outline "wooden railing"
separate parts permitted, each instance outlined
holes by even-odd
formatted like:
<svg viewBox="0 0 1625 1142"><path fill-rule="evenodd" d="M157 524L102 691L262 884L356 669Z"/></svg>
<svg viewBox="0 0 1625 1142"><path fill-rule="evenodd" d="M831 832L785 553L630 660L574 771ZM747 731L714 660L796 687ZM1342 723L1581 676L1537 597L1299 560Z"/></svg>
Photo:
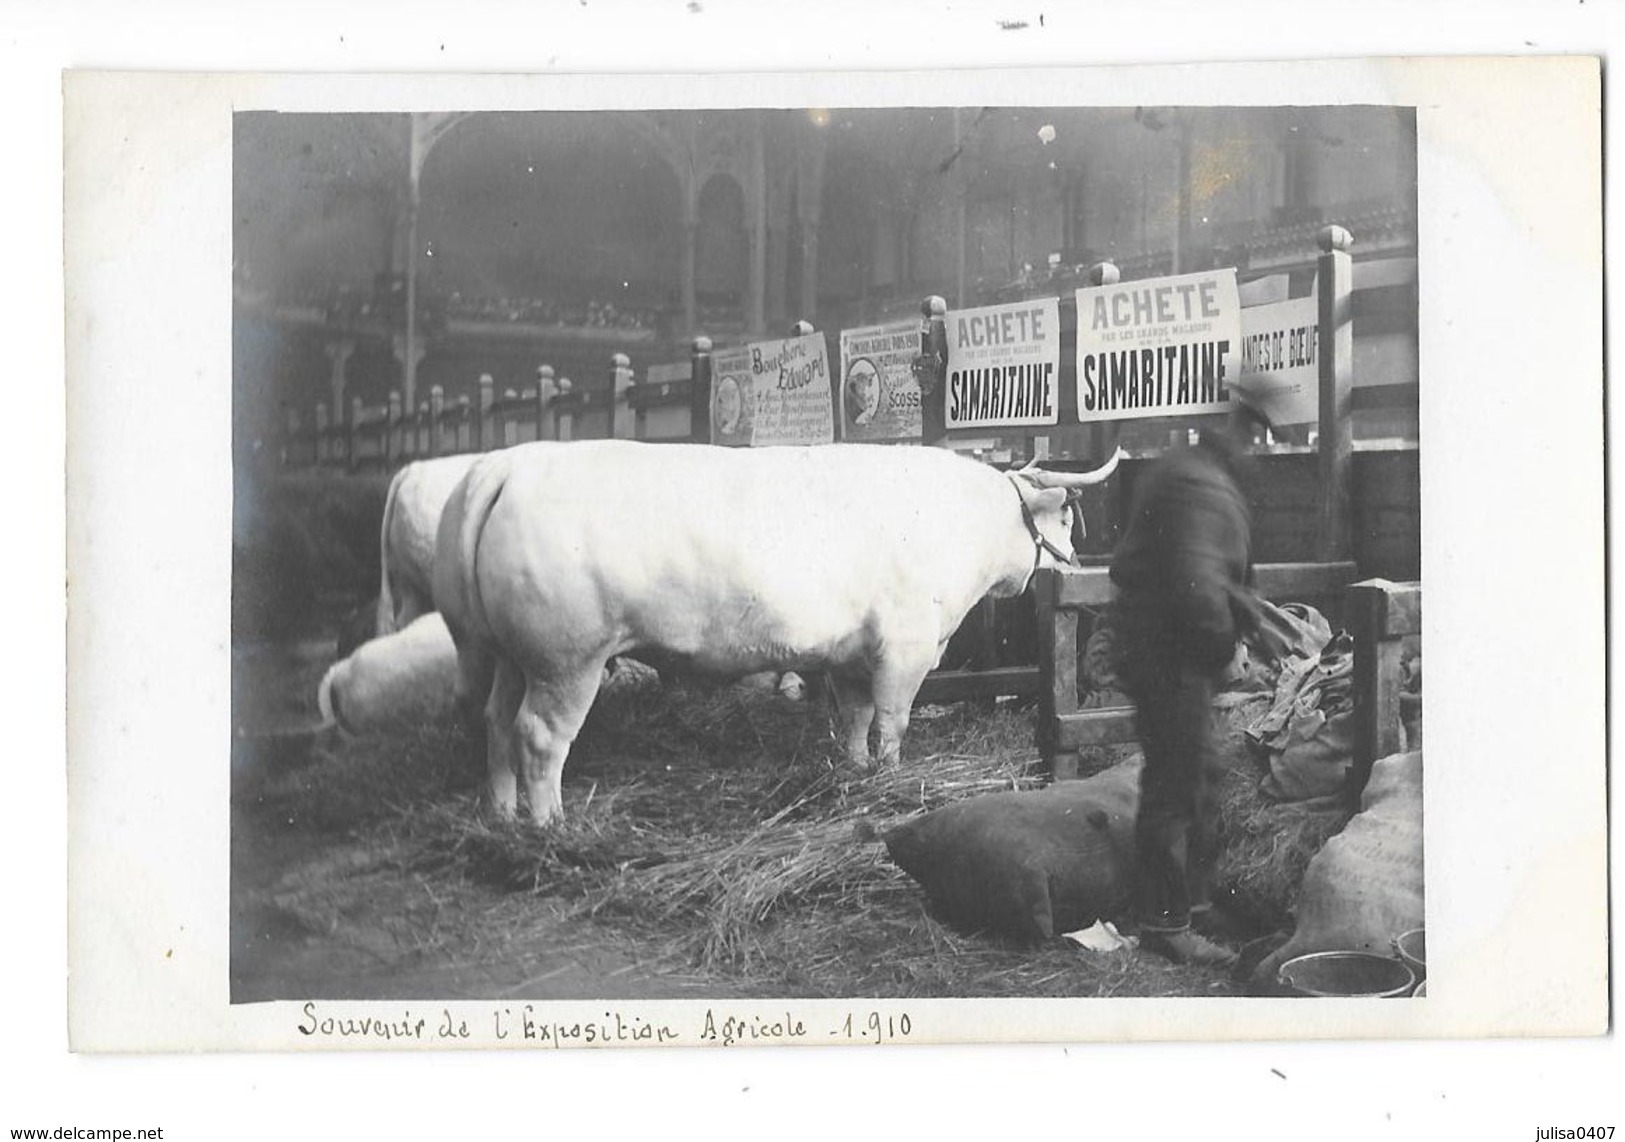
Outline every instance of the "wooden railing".
<svg viewBox="0 0 1625 1142"><path fill-rule="evenodd" d="M1039 746L1055 780L1078 777L1080 749L1134 741L1138 737L1132 706L1083 710L1078 690L1078 664L1082 615L1110 604L1115 591L1105 567L1040 569L1034 577L1039 617ZM1267 600L1294 600L1339 594L1357 577L1353 562L1261 564L1255 568L1254 589Z"/></svg>
<svg viewBox="0 0 1625 1142"><path fill-rule="evenodd" d="M391 393L387 403L369 407L354 397L344 417L335 418L326 403L318 404L309 423L293 408L286 409L282 453L283 467L393 468L410 460L464 452L487 451L538 440L569 440L613 435L624 439L709 440L709 406L696 407L690 378L637 386L630 359L618 352L610 360L610 383L606 388L580 388L546 364L538 367L536 386L498 391L489 373L478 378L476 401L465 395L448 404L440 384L430 389L428 401L407 412L399 392ZM711 341L703 336L694 341L689 369L692 375L707 375ZM652 416L661 431L650 433Z"/></svg>
<svg viewBox="0 0 1625 1142"><path fill-rule="evenodd" d="M1348 786L1350 798L1357 804L1374 762L1405 747L1401 713L1402 671L1401 660L1403 639L1421 634L1421 587L1419 583L1398 583L1373 578L1350 586L1346 595L1345 619L1354 641L1354 703L1357 714L1353 757Z"/></svg>

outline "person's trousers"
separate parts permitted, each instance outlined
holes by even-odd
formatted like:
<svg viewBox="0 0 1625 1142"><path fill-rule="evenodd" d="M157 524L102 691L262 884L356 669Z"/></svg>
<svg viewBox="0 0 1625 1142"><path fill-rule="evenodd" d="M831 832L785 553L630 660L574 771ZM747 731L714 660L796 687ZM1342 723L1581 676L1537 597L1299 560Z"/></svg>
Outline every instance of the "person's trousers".
<svg viewBox="0 0 1625 1142"><path fill-rule="evenodd" d="M1173 636L1154 617L1129 613L1120 622L1122 680L1137 709L1137 724L1144 757L1135 833L1137 913L1144 930L1176 932L1189 927L1192 909L1210 905L1210 880L1216 857L1216 803L1208 770L1214 763L1211 705L1216 672L1189 659Z"/></svg>

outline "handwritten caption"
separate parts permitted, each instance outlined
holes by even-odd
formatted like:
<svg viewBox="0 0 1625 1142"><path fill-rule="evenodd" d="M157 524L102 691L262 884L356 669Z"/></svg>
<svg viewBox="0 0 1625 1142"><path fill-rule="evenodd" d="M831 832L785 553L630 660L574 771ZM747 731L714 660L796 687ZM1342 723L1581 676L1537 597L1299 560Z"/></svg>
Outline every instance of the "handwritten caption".
<svg viewBox="0 0 1625 1142"><path fill-rule="evenodd" d="M667 1021L607 1009L600 1017L555 1019L533 1003L506 1005L472 1016L443 1007L425 1015L404 1008L398 1016L335 1014L314 1001L306 1001L294 1028L300 1036L315 1040L360 1041L379 1045L396 1042L435 1044L507 1045L561 1048L573 1046L694 1044L723 1046L826 1042L875 1045L907 1040L917 1031L913 1017L906 1012L852 1011L816 1018L791 1012L738 1013L707 1007L697 1021Z"/></svg>

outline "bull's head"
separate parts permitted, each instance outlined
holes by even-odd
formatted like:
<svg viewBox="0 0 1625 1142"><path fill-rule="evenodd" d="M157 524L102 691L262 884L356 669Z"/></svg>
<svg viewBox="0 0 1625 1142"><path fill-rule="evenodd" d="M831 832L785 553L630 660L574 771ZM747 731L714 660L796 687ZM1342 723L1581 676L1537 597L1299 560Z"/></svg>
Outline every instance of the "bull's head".
<svg viewBox="0 0 1625 1142"><path fill-rule="evenodd" d="M1084 488L1102 483L1110 478L1126 453L1120 446L1105 464L1092 471L1080 473L1055 472L1036 468L1036 462L1010 474L1022 503L1024 520L1034 545L1033 571L1042 566L1068 565L1074 563L1073 528L1078 518L1076 503Z"/></svg>

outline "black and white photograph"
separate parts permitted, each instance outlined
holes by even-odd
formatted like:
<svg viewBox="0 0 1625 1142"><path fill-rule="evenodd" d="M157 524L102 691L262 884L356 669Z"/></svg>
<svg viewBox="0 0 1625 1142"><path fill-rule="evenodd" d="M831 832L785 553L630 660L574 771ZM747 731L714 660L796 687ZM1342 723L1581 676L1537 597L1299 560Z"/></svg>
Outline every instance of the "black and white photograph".
<svg viewBox="0 0 1625 1142"><path fill-rule="evenodd" d="M1418 310L1417 124L1410 105L1166 105L234 113L231 161L231 1001L484 999L512 1006L604 999L1299 996L1426 999L1422 627ZM913 1033L905 1013L837 1028L854 1041ZM318 1002L299 1027L329 1025Z"/></svg>
<svg viewBox="0 0 1625 1142"><path fill-rule="evenodd" d="M1065 12L1002 15L981 34L1060 53L850 55L852 70L758 28L738 58L636 46L676 22L720 28L708 3L660 13L615 56L571 49L574 23L485 61L448 33L405 75L371 49L387 21L339 28L309 66L276 72L249 50L206 71L115 72L85 58L61 76L67 591L64 934L29 1010L61 979L60 1035L39 1037L26 1110L63 1126L187 1126L221 1114L251 1139L403 1128L404 1137L549 1127L1006 1134L1043 1115L1065 1130L1409 1136L1476 1110L1522 1136L1605 1112L1586 1079L1610 1021L1604 590L1601 60L1538 41L1527 58L1328 58L1325 47L1225 63L1083 63L1084 24ZM908 44L917 29L880 10L836 33ZM20 765L19 810L39 801L40 764ZM95 1096L75 1118L51 1092L78 1082ZM14 868L49 865L18 833ZM19 905L49 936L57 914Z"/></svg>

